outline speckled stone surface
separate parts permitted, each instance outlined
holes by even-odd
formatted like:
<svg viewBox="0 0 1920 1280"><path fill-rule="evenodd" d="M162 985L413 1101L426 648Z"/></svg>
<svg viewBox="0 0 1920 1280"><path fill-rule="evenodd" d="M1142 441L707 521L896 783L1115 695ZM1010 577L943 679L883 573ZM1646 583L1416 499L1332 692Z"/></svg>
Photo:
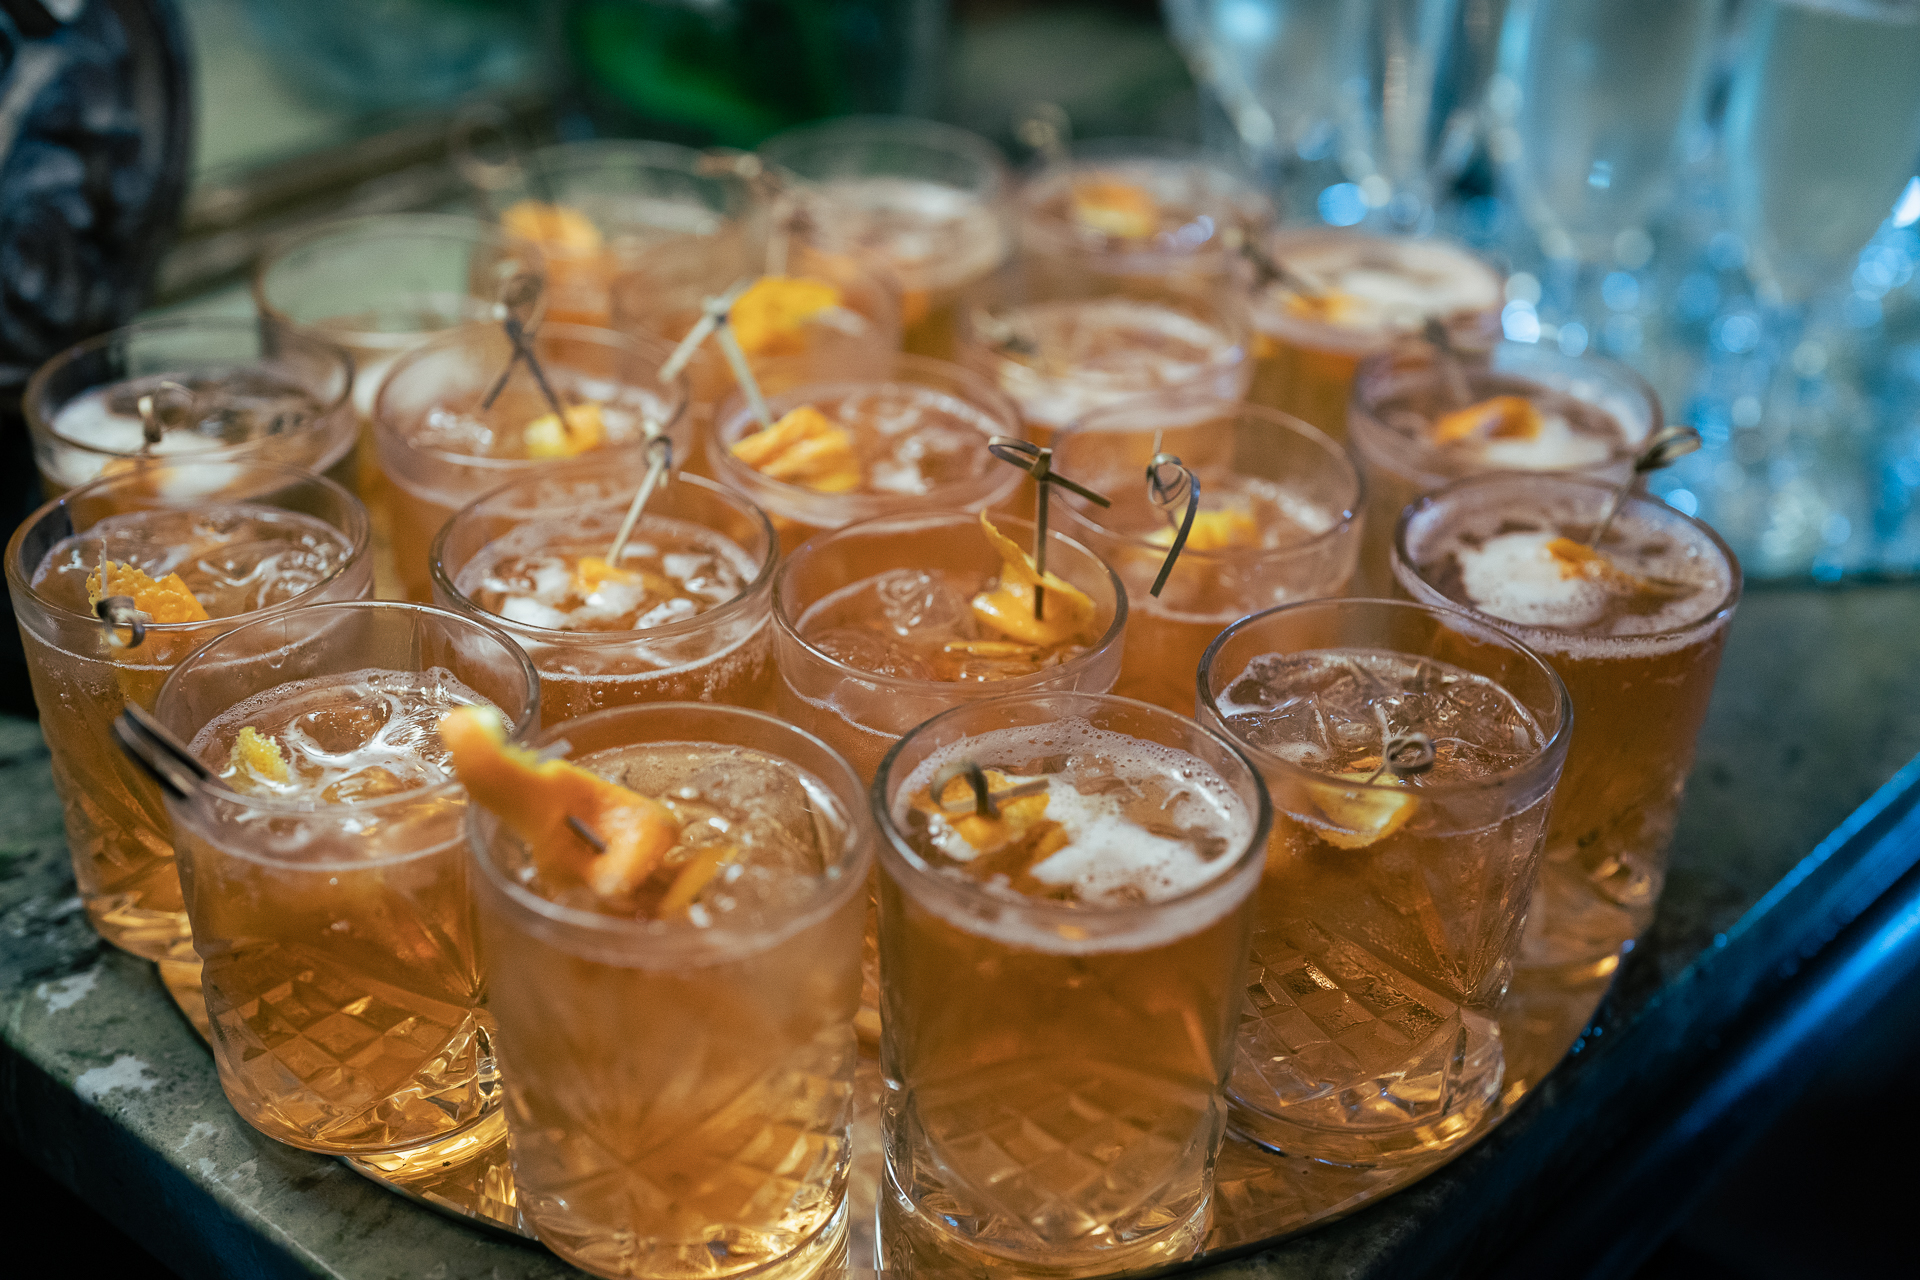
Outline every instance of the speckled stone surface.
<svg viewBox="0 0 1920 1280"><path fill-rule="evenodd" d="M1716 1027L1765 995L1769 977L1898 873L1832 841L1811 859L1820 842L1920 752L1920 585L1754 590L1736 620L1658 919L1571 1057L1487 1140L1420 1184L1318 1231L1203 1269L1212 1278L1376 1277L1450 1274L1499 1235L1503 1221L1536 1208L1579 1176L1587 1123L1624 1099L1657 1090L1704 1062ZM34 724L0 719L0 1126L49 1170L184 1275L466 1279L578 1275L539 1249L470 1230L381 1190L334 1161L286 1149L252 1132L224 1103L209 1055L167 998L151 966L105 949L90 932L74 892L44 752Z"/></svg>

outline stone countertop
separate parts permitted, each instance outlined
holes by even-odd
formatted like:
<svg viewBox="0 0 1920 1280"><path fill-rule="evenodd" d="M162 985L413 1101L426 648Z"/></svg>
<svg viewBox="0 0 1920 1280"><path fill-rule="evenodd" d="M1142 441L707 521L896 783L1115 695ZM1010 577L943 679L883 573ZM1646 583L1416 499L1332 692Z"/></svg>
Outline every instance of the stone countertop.
<svg viewBox="0 0 1920 1280"><path fill-rule="evenodd" d="M1920 752L1920 585L1753 589L1739 608L1689 794L1659 915L1573 1052L1507 1122L1463 1157L1415 1186L1323 1229L1200 1270L1219 1280L1292 1277L1393 1277L1453 1273L1513 1216L1536 1212L1584 1170L1585 1121L1658 1093L1705 1064L1716 1032L1766 997L1771 981L1907 869L1880 845L1826 838L1871 800L1894 818L1901 797L1920 789L1920 770L1902 768ZM184 1276L507 1279L578 1274L539 1248L462 1226L366 1182L337 1161L283 1147L253 1132L224 1102L209 1053L168 999L152 966L112 951L91 934L73 885L43 745L33 722L0 718L0 1118L15 1144Z"/></svg>

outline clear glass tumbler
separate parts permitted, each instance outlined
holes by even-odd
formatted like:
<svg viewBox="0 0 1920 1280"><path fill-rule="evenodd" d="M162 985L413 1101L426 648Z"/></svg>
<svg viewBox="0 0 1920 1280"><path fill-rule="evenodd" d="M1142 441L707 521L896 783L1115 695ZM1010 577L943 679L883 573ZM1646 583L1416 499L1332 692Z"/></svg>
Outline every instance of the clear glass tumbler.
<svg viewBox="0 0 1920 1280"><path fill-rule="evenodd" d="M414 1164L430 1164L495 1111L501 1101L462 830L468 797L453 777L436 728L453 706L492 703L517 741L538 719L538 678L520 648L498 630L436 609L390 601L295 608L235 629L180 663L161 690L154 714L211 772L189 795L167 795L221 1086L240 1117L269 1137L296 1147L336 1155L405 1153Z"/></svg>
<svg viewBox="0 0 1920 1280"><path fill-rule="evenodd" d="M630 459L616 464L593 460L547 469L496 489L458 512L437 537L431 562L435 604L501 627L526 650L540 673L543 720L548 726L602 709L639 702L699 701L765 708L773 698L771 590L779 548L765 514L745 498L708 480L683 474L660 482L629 538L619 568L632 577L656 577L639 602L603 589L582 559L605 556L645 475L645 467Z"/></svg>
<svg viewBox="0 0 1920 1280"><path fill-rule="evenodd" d="M1145 397L1095 411L1055 438L1053 466L1112 501L1106 509L1068 492L1058 495L1065 525L1116 570L1128 587L1129 619L1121 676L1113 691L1185 714L1192 706L1201 655L1221 630L1238 619L1276 605L1342 594L1353 571L1361 540L1361 478L1345 450L1314 428L1278 412L1245 403ZM1162 504L1146 479L1149 461L1163 451L1178 457L1200 484L1200 506L1186 544L1157 597L1151 593L1188 503L1181 493Z"/></svg>
<svg viewBox="0 0 1920 1280"><path fill-rule="evenodd" d="M1577 724L1546 838L1546 854L1519 960L1524 967L1550 969L1575 982L1606 976L1650 923L1665 879L1667 850L1741 586L1739 562L1711 528L1655 500L1633 496L1622 505L1590 560L1585 545L1614 497L1614 487L1581 477L1498 474L1462 480L1410 506L1396 534L1393 573L1415 601L1466 608L1517 637L1551 663L1568 687Z"/></svg>
<svg viewBox="0 0 1920 1280"><path fill-rule="evenodd" d="M893 1269L943 1271L920 1260L930 1254L964 1275L1083 1276L1136 1270L1189 1257L1204 1238L1254 909L1271 813L1258 774L1230 743L1183 717L1128 699L1072 693L1035 693L966 704L916 727L885 759L871 793L881 832L883 1146L887 1162L880 1213Z"/></svg>
<svg viewBox="0 0 1920 1280"><path fill-rule="evenodd" d="M565 428L555 420L539 379L514 354L513 345L499 326L474 324L443 335L403 356L394 366L376 402L373 437L390 496L393 544L399 581L408 598L422 602L431 598L429 559L433 539L457 510L498 485L571 458L590 455L610 468L645 461L651 432L665 433L677 468L690 446L684 378L664 382L658 374L671 349L655 339L597 328L548 322L531 341L546 382L569 413ZM574 414L591 411L591 422L575 424ZM497 384L503 389L489 404L486 398Z"/></svg>
<svg viewBox="0 0 1920 1280"><path fill-rule="evenodd" d="M1548 811L1567 753L1572 715L1564 684L1540 658L1484 621L1455 610L1374 599L1287 605L1236 623L1209 648L1201 669L1198 720L1235 740L1265 777L1274 810L1236 1064L1229 1087L1235 1131L1283 1153L1363 1166L1442 1150L1467 1138L1499 1094L1505 1063L1496 1014L1512 973L1544 843Z"/></svg>
<svg viewBox="0 0 1920 1280"><path fill-rule="evenodd" d="M696 704L654 704L603 711L568 723L536 741L605 778L643 778L696 813L717 812L748 846L771 826L804 838L805 857L746 846L718 883L684 908L651 920L594 910L589 899L548 897L526 847L485 810L475 810L470 828L492 1009L497 1019L518 1205L543 1242L570 1262L601 1276L795 1278L840 1273L846 1261L861 918L874 841L861 780L820 740L762 714Z"/></svg>
<svg viewBox="0 0 1920 1280"><path fill-rule="evenodd" d="M49 359L30 379L22 397L37 468L48 497L152 458L217 461L265 460L303 467L351 484L357 424L349 398L356 381L353 361L343 349L308 336L277 331L252 320L192 317L141 322L86 340Z"/></svg>
<svg viewBox="0 0 1920 1280"><path fill-rule="evenodd" d="M364 598L372 589L367 513L358 501L336 483L298 468L260 461L200 462L153 461L84 484L43 507L15 530L6 551L6 574L65 821L79 891L94 929L109 943L147 959L183 958L189 930L161 793L115 746L111 723L129 701L151 711L167 672L201 645L251 620L320 602ZM125 581L87 581L105 559L132 567L163 584L176 572L194 604L176 594L127 600L144 618L138 637L127 627L107 629L90 601L125 594Z"/></svg>

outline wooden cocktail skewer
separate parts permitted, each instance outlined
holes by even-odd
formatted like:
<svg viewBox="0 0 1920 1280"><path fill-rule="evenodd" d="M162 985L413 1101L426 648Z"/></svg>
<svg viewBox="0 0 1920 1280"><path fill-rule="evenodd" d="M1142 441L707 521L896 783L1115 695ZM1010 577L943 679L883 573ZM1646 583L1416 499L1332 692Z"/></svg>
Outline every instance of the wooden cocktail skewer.
<svg viewBox="0 0 1920 1280"><path fill-rule="evenodd" d="M1053 471L1051 467L1052 450L1015 437L992 436L986 446L994 458L1028 472L1037 484L1034 559L1034 567L1040 577L1045 577L1050 485L1059 485L1105 508L1112 506L1109 499ZM1044 586L1036 582L1034 590L1034 618L1044 621Z"/></svg>
<svg viewBox="0 0 1920 1280"><path fill-rule="evenodd" d="M1585 544L1597 548L1628 496L1638 487L1644 476L1667 466L1702 447L1701 435L1693 427L1676 424L1665 427L1652 438L1635 459L1630 474L1616 489L1602 518Z"/></svg>
<svg viewBox="0 0 1920 1280"><path fill-rule="evenodd" d="M749 276L737 282L723 294L706 299L703 305L703 315L687 333L661 368L661 378L669 380L681 372L707 337L712 335L733 372L752 413L763 429L773 426L773 420L744 353L728 322L730 308L755 282Z"/></svg>
<svg viewBox="0 0 1920 1280"><path fill-rule="evenodd" d="M671 466L671 442L649 418L647 449L649 460L648 469L615 537L610 545L605 558L610 567L617 568L631 534L652 494Z"/></svg>

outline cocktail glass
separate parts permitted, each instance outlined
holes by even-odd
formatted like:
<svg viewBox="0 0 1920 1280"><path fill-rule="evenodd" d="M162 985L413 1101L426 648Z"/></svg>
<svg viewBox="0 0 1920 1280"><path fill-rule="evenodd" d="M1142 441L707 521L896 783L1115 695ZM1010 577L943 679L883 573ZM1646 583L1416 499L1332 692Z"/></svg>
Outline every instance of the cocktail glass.
<svg viewBox="0 0 1920 1280"><path fill-rule="evenodd" d="M636 462L583 461L543 470L500 487L459 511L440 533L432 557L435 604L498 626L526 650L540 674L543 719L550 725L605 708L640 702L696 701L760 707L771 704L774 680L770 614L772 580L779 547L765 515L742 496L702 478L683 475L660 482L632 531L620 569L666 576L677 589L649 588L644 602L581 580L583 557L605 557L647 470Z"/></svg>
<svg viewBox="0 0 1920 1280"><path fill-rule="evenodd" d="M895 280L904 291L902 309L906 350L919 355L953 359L960 291L996 270L1013 252L1011 184L1001 152L988 140L951 126L918 119L867 116L837 119L790 129L763 143L758 154L788 186L784 210L776 211L775 242L783 236L832 252L853 254Z"/></svg>
<svg viewBox="0 0 1920 1280"><path fill-rule="evenodd" d="M1546 345L1500 342L1487 363L1455 361L1451 372L1440 365L1430 345L1412 343L1370 358L1356 374L1348 416L1348 439L1365 472L1368 515L1354 594L1387 595L1393 592L1392 540L1401 513L1408 504L1458 478L1490 471L1575 472L1613 480L1625 479L1635 455L1665 424L1659 397L1635 371L1593 355L1569 357ZM1531 413L1512 402L1524 400Z"/></svg>
<svg viewBox="0 0 1920 1280"><path fill-rule="evenodd" d="M1741 570L1733 554L1711 528L1653 499L1627 498L1597 546L1605 560L1589 560L1580 553L1613 498L1613 487L1582 477L1505 474L1464 479L1417 502L1404 515L1396 536L1393 571L1405 591L1418 601L1466 608L1524 642L1551 663L1568 687L1577 724L1546 837L1546 854L1521 950L1520 965L1553 970L1574 982L1606 976L1650 922L1665 878L1667 849L1741 585Z"/></svg>
<svg viewBox="0 0 1920 1280"><path fill-rule="evenodd" d="M1346 452L1324 434L1285 414L1245 403L1161 397L1131 400L1088 414L1076 427L1055 437L1053 466L1113 501L1104 509L1070 493L1059 495L1067 527L1119 573L1129 592L1128 632L1116 694L1148 701L1183 715L1191 707L1201 655L1221 630L1238 619L1276 605L1342 594L1353 571L1361 540L1361 478ZM1162 452L1177 456L1200 482L1200 512L1157 598L1151 592L1188 504L1182 492L1158 503L1146 480L1149 461ZM1178 472L1166 467L1162 478L1173 484Z"/></svg>
<svg viewBox="0 0 1920 1280"><path fill-rule="evenodd" d="M436 338L397 360L376 402L374 437L380 465L391 488L393 544L400 583L411 600L431 599L429 556L434 537L458 509L497 486L584 451L610 468L644 461L651 431L667 436L675 465L686 456L689 442L684 416L686 393L684 380L663 381L658 373L670 350L654 339L591 327L548 323L530 341L547 383L569 412L569 424L540 448L524 434L530 425L554 415L536 377L523 361L515 362L499 396L488 407L483 401L507 370L515 349L500 326L475 324ZM571 424L576 407L598 404L601 439Z"/></svg>
<svg viewBox="0 0 1920 1280"><path fill-rule="evenodd" d="M249 320L193 317L141 322L86 340L49 359L32 376L22 397L37 468L48 497L151 458L216 461L267 460L306 468L352 482L351 452L357 428L349 397L356 380L353 362L344 350L309 337L276 331Z"/></svg>
<svg viewBox="0 0 1920 1280"><path fill-rule="evenodd" d="M180 663L161 690L155 714L215 775L188 795L167 797L221 1085L240 1117L278 1142L335 1155L406 1153L417 1166L434 1163L499 1106L499 1088L468 882L464 789L452 780L436 730L441 716L455 705L485 702L500 708L517 738L538 719L538 678L519 647L497 630L439 610L391 601L305 606L239 627Z"/></svg>
<svg viewBox="0 0 1920 1280"><path fill-rule="evenodd" d="M1043 167L1023 181L1018 193L1021 254L1043 274L1101 277L1149 277L1197 286L1240 269L1242 238L1265 239L1274 218L1270 202L1222 163L1182 144L1152 139L1099 139L1075 145L1069 157Z"/></svg>
<svg viewBox="0 0 1920 1280"><path fill-rule="evenodd" d="M838 292L837 305L788 325L752 333L736 323L735 331L760 390L767 396L800 383L826 379L881 377L900 345L900 298L897 286L866 268L857 258L796 243L787 249L779 276L828 284ZM723 293L738 280L761 273L758 259L744 271L729 258L724 264L704 256L701 245L692 245L623 274L612 286L613 327L678 344L700 319L705 298ZM695 447L689 462L702 469L708 465L705 446L716 412L728 397L739 393L736 377L716 341L710 337L685 364Z"/></svg>
<svg viewBox="0 0 1920 1280"><path fill-rule="evenodd" d="M617 708L571 721L540 740L592 771L719 813L745 830L773 821L806 832L817 862L757 865L752 849L733 863L742 874L666 920L604 914L582 900L544 897L524 846L484 811L475 811L471 829L492 1007L497 1018L518 1204L542 1240L568 1261L606 1277L812 1276L845 1264L860 927L874 838L860 779L820 740L757 712L693 703Z"/></svg>
<svg viewBox="0 0 1920 1280"><path fill-rule="evenodd" d="M137 464L75 488L40 509L15 531L6 550L6 573L58 792L81 899L98 934L116 947L153 960L184 952L188 929L167 816L158 790L115 746L111 723L129 701L150 711L168 671L202 644L254 619L319 602L363 598L372 588L367 516L359 501L331 480L280 463L159 461ZM198 622L144 622L138 641L125 626L109 634L90 603L86 578L104 556L164 579L177 571L211 617Z"/></svg>
<svg viewBox="0 0 1920 1280"><path fill-rule="evenodd" d="M797 406L812 405L850 433L861 476L858 488L827 493L764 474L733 455L730 449L761 427L738 394L724 405L706 452L711 473L723 482L751 496L771 517L788 554L813 533L874 517L936 508L974 510L994 508L1006 500L1021 482L1022 472L991 457L985 446L990 435L1023 436L1016 409L988 380L963 366L919 356L889 352L877 368L860 375L808 370L808 379L769 397L769 411L776 420ZM792 361L780 361L782 377L792 377Z"/></svg>
<svg viewBox="0 0 1920 1280"><path fill-rule="evenodd" d="M1337 439L1345 439L1348 400L1356 371L1364 359L1422 331L1429 318L1444 322L1457 351L1483 351L1499 337L1504 280L1489 265L1445 241L1389 239L1346 230L1276 231L1266 242L1267 253L1283 274L1258 291L1253 304L1257 364L1247 399L1296 416Z"/></svg>
<svg viewBox="0 0 1920 1280"><path fill-rule="evenodd" d="M916 1253L943 1255L968 1275L1076 1276L1128 1271L1189 1257L1204 1237L1251 926L1271 813L1258 775L1233 745L1180 716L1123 698L1047 691L965 704L918 726L887 755L871 792L881 826L885 1184L880 1192L890 1267L913 1273ZM961 773L971 763L988 791L1041 786L1045 794L980 802Z"/></svg>
<svg viewBox="0 0 1920 1280"><path fill-rule="evenodd" d="M1499 1093L1505 1061L1495 1013L1510 979L1545 837L1549 804L1567 752L1571 714L1564 685L1540 658L1482 620L1458 611L1390 601L1344 600L1286 605L1234 624L1209 648L1200 671L1199 720L1232 738L1253 760L1271 792L1274 812L1236 1064L1229 1087L1235 1131L1277 1151L1339 1163L1373 1164L1440 1151L1469 1137Z"/></svg>
<svg viewBox="0 0 1920 1280"><path fill-rule="evenodd" d="M759 268L765 248L767 204L739 167L743 154L710 154L668 142L598 139L545 146L529 152L486 193L486 205L508 233L537 243L546 263L549 284L547 318L568 323L608 325L613 315L610 287L621 273L656 265L670 271L692 259L713 264L727 282Z"/></svg>
<svg viewBox="0 0 1920 1280"><path fill-rule="evenodd" d="M1024 264L1004 272L966 295L960 338L961 361L992 380L1016 405L1032 439L1041 444L1096 409L1141 396L1174 393L1228 401L1243 399L1252 371L1244 290L1230 278L1192 287L1147 277L1065 279Z"/></svg>

